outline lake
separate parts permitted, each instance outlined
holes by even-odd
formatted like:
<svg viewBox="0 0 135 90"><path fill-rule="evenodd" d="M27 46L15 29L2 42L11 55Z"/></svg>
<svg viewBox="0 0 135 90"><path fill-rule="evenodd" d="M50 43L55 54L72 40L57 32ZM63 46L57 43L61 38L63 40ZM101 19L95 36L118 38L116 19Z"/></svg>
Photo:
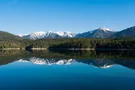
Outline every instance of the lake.
<svg viewBox="0 0 135 90"><path fill-rule="evenodd" d="M90 52L78 51L73 51L75 52L70 51L66 52L66 51L59 52L39 51L28 52L24 51L0 51L0 89L3 90L135 90L135 56L133 52L117 52L119 51L114 52L110 51L102 52L88 51Z"/></svg>

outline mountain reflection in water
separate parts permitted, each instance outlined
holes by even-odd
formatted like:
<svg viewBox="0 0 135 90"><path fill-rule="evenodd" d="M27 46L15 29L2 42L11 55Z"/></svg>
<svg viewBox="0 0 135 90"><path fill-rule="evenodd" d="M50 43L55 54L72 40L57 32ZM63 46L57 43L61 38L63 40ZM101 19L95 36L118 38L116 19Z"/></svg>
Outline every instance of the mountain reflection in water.
<svg viewBox="0 0 135 90"><path fill-rule="evenodd" d="M135 90L135 85L134 87L135 79L135 53L132 51L100 51L47 51L33 51L29 52L23 51L0 51L0 83L0 89L3 90L109 90Z"/></svg>
<svg viewBox="0 0 135 90"><path fill-rule="evenodd" d="M93 59L83 60L69 59L56 59L54 58L50 59L40 58L32 57L30 58L26 58L18 60L20 62L29 62L33 64L44 65L69 65L75 63L81 63L85 64L92 65L95 67L102 68L109 68L113 66L114 65L119 65L117 64L124 66L128 68L134 69L135 65L135 60L117 60L111 59L113 60L109 59Z"/></svg>
<svg viewBox="0 0 135 90"><path fill-rule="evenodd" d="M120 65L124 66L128 68L135 69L135 55L134 51L104 51L100 52L94 51L57 51L53 52L47 51L34 51L30 52L22 51L1 51L0 54L0 65L2 65L14 62L14 61L25 62L30 62L34 64L44 65L54 65L52 64L61 65L68 65L74 63L81 63L96 66L94 67L105 68L109 68L114 65Z"/></svg>

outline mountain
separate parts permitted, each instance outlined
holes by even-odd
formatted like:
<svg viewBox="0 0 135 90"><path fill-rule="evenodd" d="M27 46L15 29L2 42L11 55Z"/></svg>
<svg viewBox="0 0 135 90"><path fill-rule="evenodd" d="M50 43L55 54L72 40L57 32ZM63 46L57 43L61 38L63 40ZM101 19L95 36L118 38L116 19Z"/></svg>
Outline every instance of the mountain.
<svg viewBox="0 0 135 90"><path fill-rule="evenodd" d="M90 31L82 33L76 34L75 38L107 38L112 36L115 32L107 28L100 28Z"/></svg>
<svg viewBox="0 0 135 90"><path fill-rule="evenodd" d="M76 35L73 33L65 31L67 32L58 31L60 32L56 32L59 36L63 37L68 38L74 37Z"/></svg>
<svg viewBox="0 0 135 90"><path fill-rule="evenodd" d="M4 31L0 31L0 41L6 40L10 41L8 40L22 40L22 38L16 35L14 35L10 33Z"/></svg>
<svg viewBox="0 0 135 90"><path fill-rule="evenodd" d="M55 59L49 59L39 58L33 57L31 58L20 59L19 62L30 62L34 64L45 65L43 64L48 65L54 65L52 64L61 65L68 65L76 61L73 59L66 60L65 58L65 60L63 59L59 60Z"/></svg>
<svg viewBox="0 0 135 90"><path fill-rule="evenodd" d="M54 32L50 31L44 32L35 32L30 34L20 35L19 36L23 38L35 40L37 39L48 38L112 38L127 37L135 37L135 26L128 28L118 32L113 31L107 28L100 28L93 30L81 33L75 34L71 32Z"/></svg>
<svg viewBox="0 0 135 90"><path fill-rule="evenodd" d="M114 60L108 59L93 59L89 60L77 60L77 62L80 62L85 64L92 65L95 67L102 68L109 68L113 66L114 64L115 66L115 62L112 61Z"/></svg>
<svg viewBox="0 0 135 90"><path fill-rule="evenodd" d="M83 60L69 59L49 59L39 58L34 57L30 58L26 58L18 60L20 62L29 62L34 64L43 65L69 65L73 63L82 63L95 66L95 67L102 68L109 68L115 64L113 61L104 59L100 60L102 59L98 60L100 59L94 60L96 59L92 60Z"/></svg>
<svg viewBox="0 0 135 90"><path fill-rule="evenodd" d="M118 32L111 36L114 38L125 37L135 37L135 26L128 28Z"/></svg>
<svg viewBox="0 0 135 90"><path fill-rule="evenodd" d="M50 31L44 32L35 32L30 34L24 35L18 35L21 37L28 39L37 40L35 39L49 38L107 38L112 36L115 32L107 28L100 28L90 31L82 33L76 34L69 32L54 32Z"/></svg>
<svg viewBox="0 0 135 90"><path fill-rule="evenodd" d="M56 32L48 31L46 32L36 32L26 35L18 35L21 37L28 39L37 40L35 39L49 38L70 38L76 35L70 32Z"/></svg>
<svg viewBox="0 0 135 90"><path fill-rule="evenodd" d="M131 69L135 70L135 61L133 60L129 60L131 59L127 60L111 59L92 59L84 60L70 59L58 59L52 58L54 59L49 59L45 58L47 59L41 58L32 57L30 58L19 59L18 62L30 63L40 65L69 65L75 63L80 63L84 64L91 65L97 68L107 69L110 68L115 65L120 65Z"/></svg>

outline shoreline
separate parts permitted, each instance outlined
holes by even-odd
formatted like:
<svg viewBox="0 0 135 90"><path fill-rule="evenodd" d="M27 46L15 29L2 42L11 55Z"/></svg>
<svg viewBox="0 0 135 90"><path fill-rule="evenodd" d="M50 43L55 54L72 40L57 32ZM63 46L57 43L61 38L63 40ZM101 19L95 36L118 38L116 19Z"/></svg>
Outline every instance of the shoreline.
<svg viewBox="0 0 135 90"><path fill-rule="evenodd" d="M0 48L0 50L25 50L25 48Z"/></svg>
<svg viewBox="0 0 135 90"><path fill-rule="evenodd" d="M115 51L119 51L122 50L120 51L124 50L122 51L126 50L128 51L129 50L135 50L135 49L129 49L125 48L121 49L113 48L50 48L47 50L100 50L98 51L102 50L100 51L106 51L110 50Z"/></svg>
<svg viewBox="0 0 135 90"><path fill-rule="evenodd" d="M135 50L135 49L129 49L125 48L121 49L113 48L31 48L28 50L77 50L75 51L80 50L93 50L106 51L110 50L113 51L121 51L119 50L124 51L128 50L126 51L131 50ZM27 51L25 48L0 48L0 50L26 50Z"/></svg>

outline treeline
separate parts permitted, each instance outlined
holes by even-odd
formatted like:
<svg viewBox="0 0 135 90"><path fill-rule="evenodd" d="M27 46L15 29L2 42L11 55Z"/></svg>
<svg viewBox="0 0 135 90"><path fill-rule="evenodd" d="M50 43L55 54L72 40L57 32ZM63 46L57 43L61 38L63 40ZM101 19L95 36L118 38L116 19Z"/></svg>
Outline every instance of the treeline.
<svg viewBox="0 0 135 90"><path fill-rule="evenodd" d="M31 40L27 40L23 39L25 40L6 40L0 41L0 48L25 48L25 47L30 45L32 42Z"/></svg>
<svg viewBox="0 0 135 90"><path fill-rule="evenodd" d="M69 39L66 39L62 38L60 39L42 39L36 40L22 39L7 39L9 40L6 39L0 40L0 48L28 48L26 47L31 48L49 48L47 47L51 46L55 44L59 44L66 41L69 41Z"/></svg>
<svg viewBox="0 0 135 90"><path fill-rule="evenodd" d="M51 46L55 45L59 45L61 43L66 42L71 40L67 38L65 38L51 39L47 38L49 39L44 39L34 40L33 39L31 43L28 43L30 44L26 46L26 49L37 48L49 48Z"/></svg>
<svg viewBox="0 0 135 90"><path fill-rule="evenodd" d="M0 48L30 48L28 49L35 48L50 48L48 49L54 48L58 48L56 49L62 48L60 49L67 48L88 48L101 49L99 48L108 49L135 49L135 38L121 38L105 39L96 39L84 38L72 39L74 38L70 39L72 38L68 39L64 39L65 38L61 39L48 39L32 40L25 39L19 40L0 40Z"/></svg>
<svg viewBox="0 0 135 90"><path fill-rule="evenodd" d="M109 59L124 60L135 60L135 52L133 51L93 51L95 50L91 51L87 50L71 51L70 50L64 51L66 50L50 51L49 50L37 51L39 50L35 51L36 50L29 52L30 51L18 50L0 50L0 59L2 59L2 57L10 57L11 59L12 55L15 59L16 57L16 60L23 58L35 57L42 58L50 58L65 59L69 59L73 58L71 59L84 60L99 59Z"/></svg>
<svg viewBox="0 0 135 90"><path fill-rule="evenodd" d="M120 38L106 39L87 39L81 38L83 39L71 39L68 41L63 42L59 44L55 44L50 46L49 48L51 49L52 48L93 48L98 49L102 48L107 49L109 48L114 49L135 49L135 38Z"/></svg>
<svg viewBox="0 0 135 90"><path fill-rule="evenodd" d="M64 56L75 59L82 60L97 59L109 59L124 60L135 60L135 51L130 50L128 51L118 50L120 51L115 50L111 51L113 50L106 50L108 51L104 50L105 51L101 50L103 51L97 50L98 51L94 50L90 51L92 50L50 50L51 53L59 54L58 53Z"/></svg>

